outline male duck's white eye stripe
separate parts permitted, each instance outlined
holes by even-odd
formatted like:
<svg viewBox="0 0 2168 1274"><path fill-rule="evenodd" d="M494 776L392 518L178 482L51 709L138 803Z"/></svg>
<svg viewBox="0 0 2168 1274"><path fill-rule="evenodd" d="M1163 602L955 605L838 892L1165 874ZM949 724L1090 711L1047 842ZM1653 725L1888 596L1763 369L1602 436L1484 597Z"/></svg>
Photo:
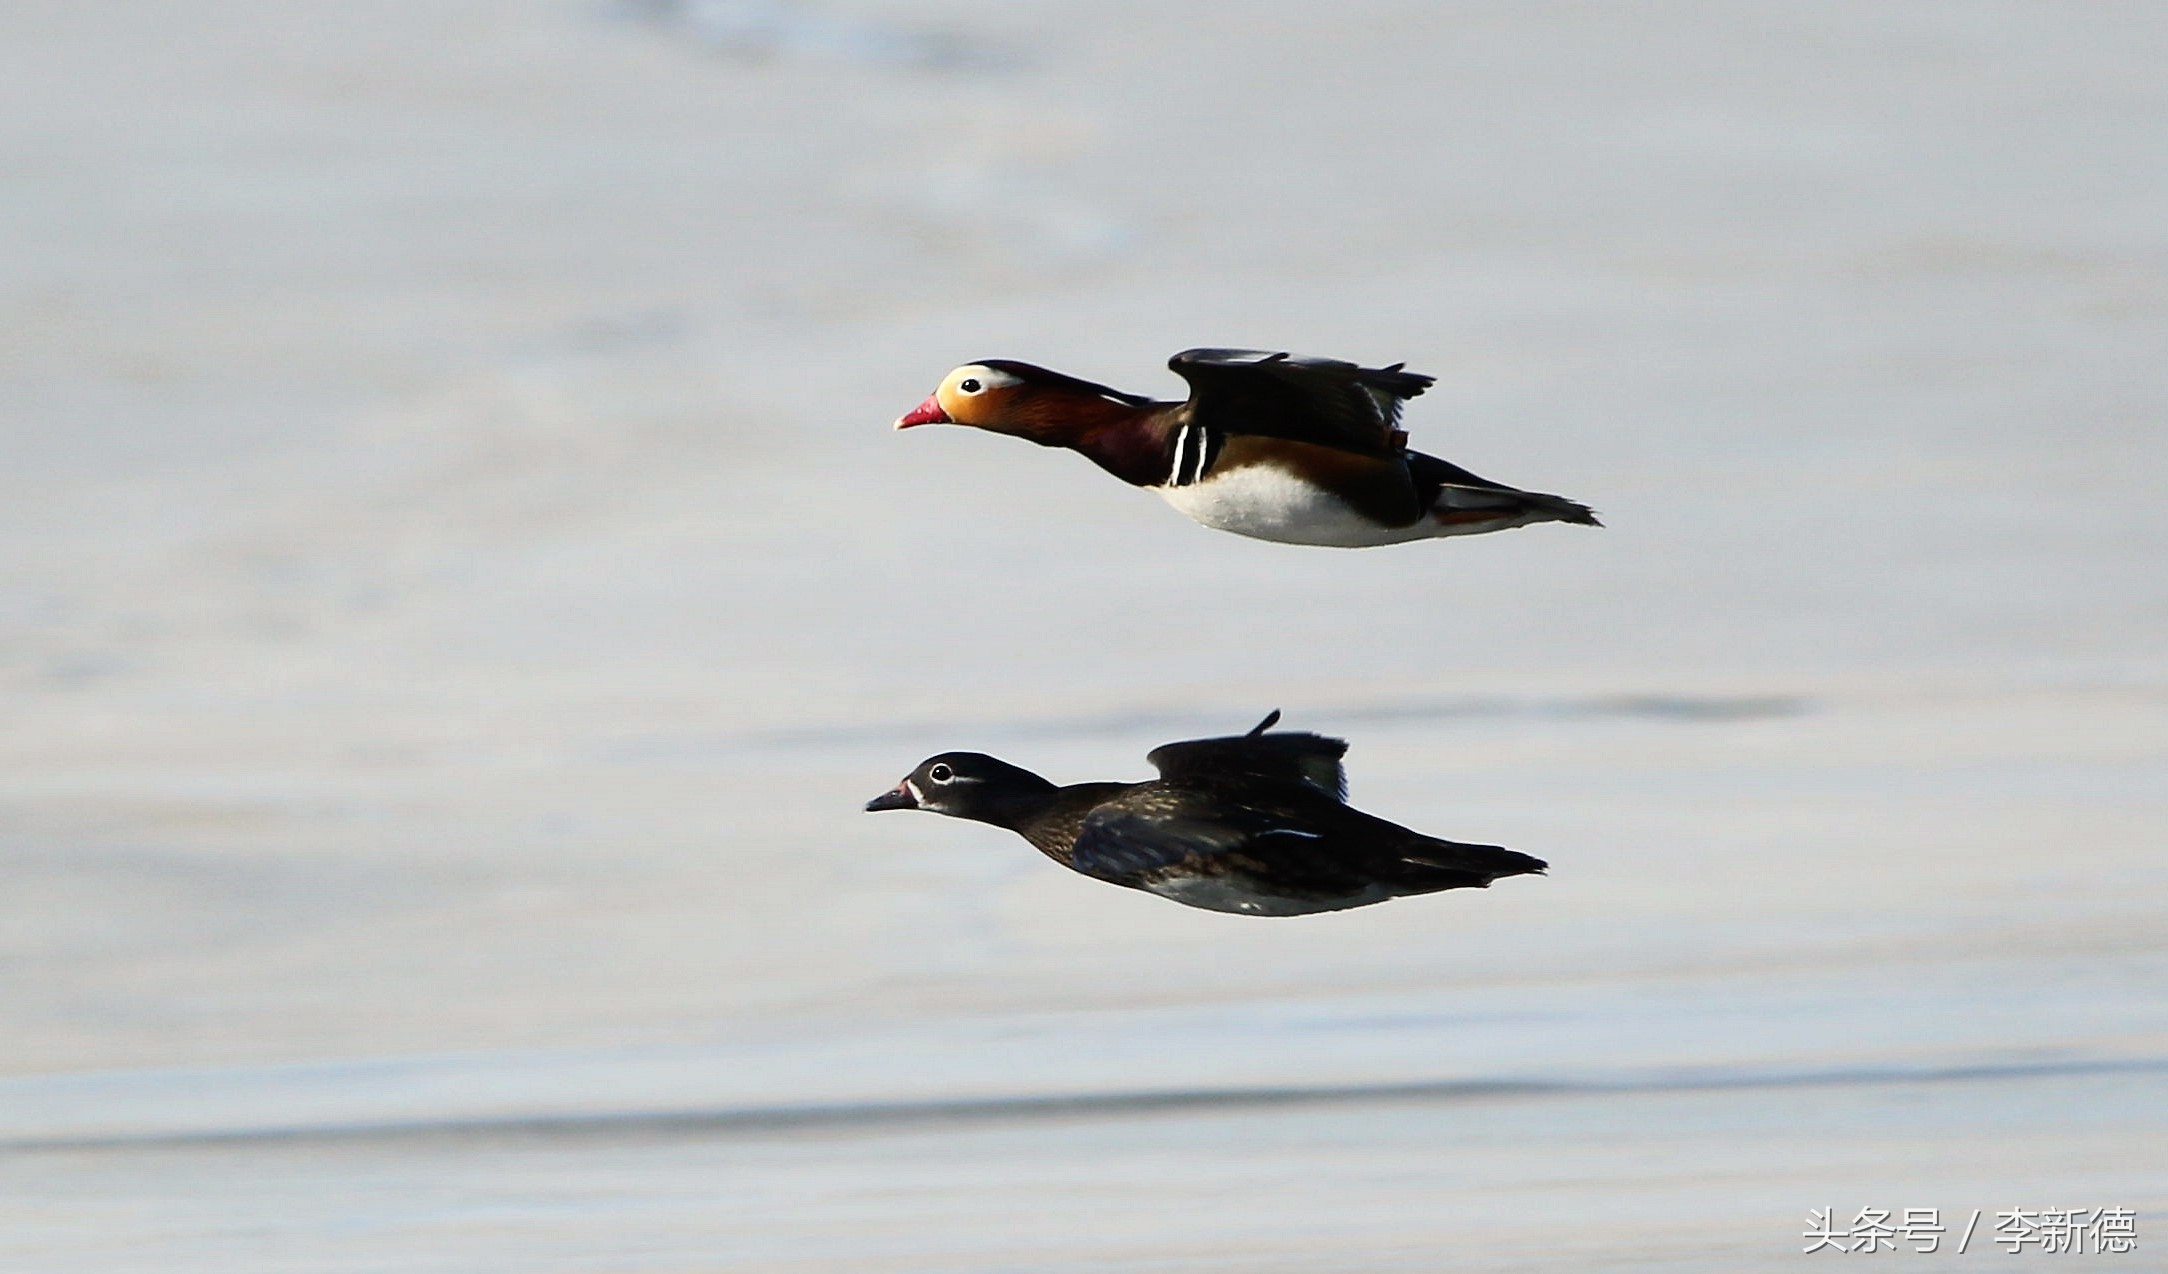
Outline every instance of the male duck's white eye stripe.
<svg viewBox="0 0 2168 1274"><path fill-rule="evenodd" d="M957 369L952 374L953 381L960 383L964 378L979 381L981 390L1005 388L1022 383L1020 378L1008 373L980 365L968 365Z"/></svg>

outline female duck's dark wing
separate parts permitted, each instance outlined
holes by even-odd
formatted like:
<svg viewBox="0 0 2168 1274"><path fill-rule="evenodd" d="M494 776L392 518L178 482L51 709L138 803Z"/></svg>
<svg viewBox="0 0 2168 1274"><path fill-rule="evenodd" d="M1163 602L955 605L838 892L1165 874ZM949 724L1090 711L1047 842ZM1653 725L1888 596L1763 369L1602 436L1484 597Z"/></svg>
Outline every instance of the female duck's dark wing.
<svg viewBox="0 0 2168 1274"><path fill-rule="evenodd" d="M1305 732L1266 733L1280 718L1276 709L1246 735L1176 742L1158 747L1146 757L1166 781L1219 777L1260 779L1304 784L1342 801L1347 793L1345 773L1341 763L1349 745L1343 740Z"/></svg>
<svg viewBox="0 0 2168 1274"><path fill-rule="evenodd" d="M1434 383L1434 377L1403 371L1401 365L1369 369L1347 361L1250 350L1194 349L1175 354L1168 366L1190 383L1192 393L1184 408L1186 421L1229 434L1261 435L1318 444L1367 455L1397 455L1405 450L1405 434L1398 428L1402 404Z"/></svg>
<svg viewBox="0 0 2168 1274"><path fill-rule="evenodd" d="M1086 818L1074 846L1072 866L1084 874L1114 883L1134 886L1167 874L1212 876L1232 871L1267 875L1287 888L1329 894L1358 891L1364 882L1357 869L1340 854L1325 850L1325 832L1285 808L1265 809L1201 789L1152 782L1099 806Z"/></svg>
<svg viewBox="0 0 2168 1274"><path fill-rule="evenodd" d="M1305 787L1229 780L1198 784L1155 782L1138 785L1098 806L1083 821L1069 864L1080 873L1123 886L1152 889L1177 878L1239 880L1249 889L1282 898L1348 901L1486 886L1496 878L1545 871L1544 861L1500 846L1447 841L1422 834L1353 809Z"/></svg>

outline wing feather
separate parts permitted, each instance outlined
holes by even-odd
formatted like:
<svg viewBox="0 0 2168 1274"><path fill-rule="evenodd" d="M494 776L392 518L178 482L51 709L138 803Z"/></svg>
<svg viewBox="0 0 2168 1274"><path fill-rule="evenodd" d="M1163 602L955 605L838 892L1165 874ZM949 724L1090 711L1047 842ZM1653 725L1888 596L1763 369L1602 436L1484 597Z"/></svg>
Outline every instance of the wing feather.
<svg viewBox="0 0 2168 1274"><path fill-rule="evenodd" d="M1343 854L1331 848L1326 831L1289 817L1286 810L1267 811L1217 804L1209 795L1162 788L1140 792L1102 805L1087 816L1074 847L1072 865L1082 873L1115 883L1134 884L1162 873L1213 875L1228 871L1268 873L1285 887L1333 892L1357 889L1361 883Z"/></svg>
<svg viewBox="0 0 2168 1274"><path fill-rule="evenodd" d="M1344 740L1306 732L1267 732L1279 717L1277 710L1246 735L1173 742L1152 750L1146 757L1166 781L1179 781L1203 778L1243 778L1303 784L1344 802L1348 790L1342 761L1349 746Z"/></svg>
<svg viewBox="0 0 2168 1274"><path fill-rule="evenodd" d="M1371 369L1342 360L1251 350L1200 348L1175 354L1168 366L1190 383L1192 393L1185 407L1191 420L1226 433L1268 436L1313 443L1368 455L1396 455L1405 449L1405 435L1399 427L1403 403L1434 384L1434 377L1405 371L1403 364Z"/></svg>

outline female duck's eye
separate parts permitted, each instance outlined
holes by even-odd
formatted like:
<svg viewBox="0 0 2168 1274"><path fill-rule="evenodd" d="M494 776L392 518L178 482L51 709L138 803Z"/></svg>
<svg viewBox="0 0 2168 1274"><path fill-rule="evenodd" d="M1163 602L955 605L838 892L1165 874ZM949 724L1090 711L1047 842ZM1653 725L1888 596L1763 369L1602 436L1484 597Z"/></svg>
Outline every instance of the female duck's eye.
<svg viewBox="0 0 2168 1274"><path fill-rule="evenodd" d="M976 378L965 378L958 383L959 391L966 394L974 394L980 392L983 384Z"/></svg>
<svg viewBox="0 0 2168 1274"><path fill-rule="evenodd" d="M928 778L937 783L945 783L953 779L953 771L951 767L945 764L937 764L928 769Z"/></svg>

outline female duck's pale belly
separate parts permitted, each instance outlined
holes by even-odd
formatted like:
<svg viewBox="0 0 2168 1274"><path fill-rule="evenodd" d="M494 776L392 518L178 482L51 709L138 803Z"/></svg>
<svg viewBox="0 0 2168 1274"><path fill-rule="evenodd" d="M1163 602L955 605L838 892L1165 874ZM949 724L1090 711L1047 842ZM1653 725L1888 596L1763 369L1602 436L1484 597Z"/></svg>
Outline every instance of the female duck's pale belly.
<svg viewBox="0 0 2168 1274"><path fill-rule="evenodd" d="M1203 480L1183 486L1166 485L1156 489L1173 506L1198 523L1219 530L1275 542L1334 547L1365 547L1399 543L1436 536L1442 530L1433 518L1420 517L1405 527L1386 527L1367 518L1330 491L1310 483L1274 464L1252 464L1218 470Z"/></svg>
<svg viewBox="0 0 2168 1274"><path fill-rule="evenodd" d="M1222 876L1171 876L1139 887L1144 890L1191 907L1227 913L1267 916L1294 916L1349 909L1385 901L1397 896L1384 886L1373 884L1357 893L1335 898L1299 898L1252 889L1238 879Z"/></svg>

